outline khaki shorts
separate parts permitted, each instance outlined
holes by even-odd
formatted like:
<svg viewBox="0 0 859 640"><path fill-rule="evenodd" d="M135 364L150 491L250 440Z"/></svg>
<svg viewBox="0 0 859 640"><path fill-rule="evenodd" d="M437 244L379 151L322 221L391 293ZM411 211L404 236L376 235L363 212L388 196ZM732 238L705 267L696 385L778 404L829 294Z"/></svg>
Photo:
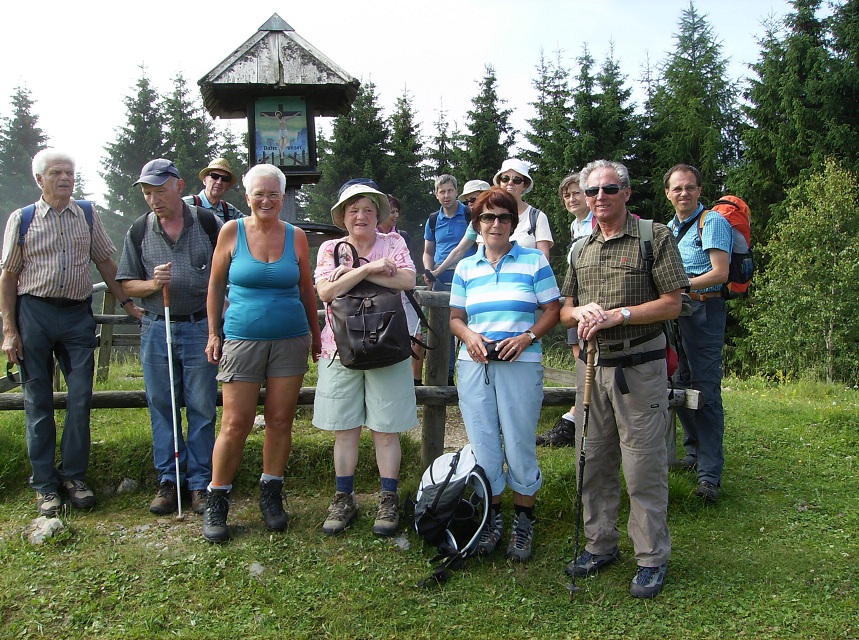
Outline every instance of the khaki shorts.
<svg viewBox="0 0 859 640"><path fill-rule="evenodd" d="M311 340L309 333L298 337L275 340L226 340L223 345L220 367L217 379L223 382L263 382L268 378L301 376L308 371L308 357Z"/></svg>
<svg viewBox="0 0 859 640"><path fill-rule="evenodd" d="M382 368L363 371L348 369L341 364L339 359L330 360L320 359L318 365L318 379L314 405L313 425L324 430L346 430L366 425L370 430L385 433L399 433L417 426L416 400L411 367L411 357L402 362Z"/></svg>

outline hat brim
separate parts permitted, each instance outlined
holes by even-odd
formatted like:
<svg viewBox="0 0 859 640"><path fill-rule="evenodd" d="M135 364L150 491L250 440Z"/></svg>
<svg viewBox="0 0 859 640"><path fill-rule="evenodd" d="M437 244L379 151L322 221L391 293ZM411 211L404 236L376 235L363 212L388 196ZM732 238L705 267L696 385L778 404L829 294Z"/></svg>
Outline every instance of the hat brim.
<svg viewBox="0 0 859 640"><path fill-rule="evenodd" d="M360 184L355 184L344 190L337 202L331 209L332 222L338 227L342 229L346 229L344 219L345 215L344 210L346 202L356 196L373 196L373 200L377 206L377 225L382 223L390 217L390 204L385 194L366 185Z"/></svg>
<svg viewBox="0 0 859 640"><path fill-rule="evenodd" d="M238 180L237 176L231 171L227 169L220 167L215 167L211 166L205 168L198 174L201 181L203 181L208 174L214 171L222 171L230 175L230 180L229 185L231 186L237 182Z"/></svg>
<svg viewBox="0 0 859 640"><path fill-rule="evenodd" d="M136 182L131 186L136 186L139 184L148 184L154 186L160 186L164 184L172 177L177 177L170 174L164 175L157 175L142 177Z"/></svg>

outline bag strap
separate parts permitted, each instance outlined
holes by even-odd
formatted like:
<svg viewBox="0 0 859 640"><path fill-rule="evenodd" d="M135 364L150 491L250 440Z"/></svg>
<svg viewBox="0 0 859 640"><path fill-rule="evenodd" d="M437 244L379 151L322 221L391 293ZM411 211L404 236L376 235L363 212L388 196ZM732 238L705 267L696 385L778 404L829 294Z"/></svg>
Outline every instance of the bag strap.
<svg viewBox="0 0 859 640"><path fill-rule="evenodd" d="M35 203L21 209L21 222L19 232L18 245L23 247L25 236L34 218L36 208ZM89 228L91 239L93 231L93 209L92 202L87 200L76 200L75 202L80 206L84 213L84 216Z"/></svg>
<svg viewBox="0 0 859 640"><path fill-rule="evenodd" d="M346 240L341 240L335 244L333 255L334 259L335 267L340 266L340 247L344 245L350 248L353 258L353 266L357 266L361 259L358 254L356 247Z"/></svg>

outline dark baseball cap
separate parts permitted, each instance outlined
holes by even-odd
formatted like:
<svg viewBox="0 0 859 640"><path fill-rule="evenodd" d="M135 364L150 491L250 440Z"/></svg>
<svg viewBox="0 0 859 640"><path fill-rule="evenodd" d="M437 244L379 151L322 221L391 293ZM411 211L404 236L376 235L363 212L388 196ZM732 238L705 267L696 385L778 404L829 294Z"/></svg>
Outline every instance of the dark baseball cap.
<svg viewBox="0 0 859 640"><path fill-rule="evenodd" d="M180 174L172 161L165 159L156 159L147 163L142 170L139 179L131 186L135 186L141 183L157 186L163 185L170 177L181 178Z"/></svg>

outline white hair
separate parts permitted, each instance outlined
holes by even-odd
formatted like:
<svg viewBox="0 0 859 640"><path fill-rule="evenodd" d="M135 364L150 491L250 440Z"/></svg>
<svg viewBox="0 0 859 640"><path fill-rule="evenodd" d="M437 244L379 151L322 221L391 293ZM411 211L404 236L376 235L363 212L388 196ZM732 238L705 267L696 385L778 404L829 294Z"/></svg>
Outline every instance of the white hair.
<svg viewBox="0 0 859 640"><path fill-rule="evenodd" d="M583 191L587 186L587 180L590 174L599 169L611 169L615 171L621 183L620 186L625 189L630 186L629 172L626 166L621 163L602 159L594 161L588 164L581 170L579 178L580 182L580 187Z"/></svg>
<svg viewBox="0 0 859 640"><path fill-rule="evenodd" d="M32 163L32 173L34 178L38 183L38 176L43 176L49 164L57 162L67 162L72 164L73 170L75 167L75 161L72 155L64 151L54 148L47 148L38 152L34 157Z"/></svg>
<svg viewBox="0 0 859 640"><path fill-rule="evenodd" d="M282 171L276 166L269 164L257 164L248 171L242 178L242 182L245 189L248 193L251 191L251 186L254 180L258 178L276 177L280 184L281 193L285 193L286 181L286 177Z"/></svg>

